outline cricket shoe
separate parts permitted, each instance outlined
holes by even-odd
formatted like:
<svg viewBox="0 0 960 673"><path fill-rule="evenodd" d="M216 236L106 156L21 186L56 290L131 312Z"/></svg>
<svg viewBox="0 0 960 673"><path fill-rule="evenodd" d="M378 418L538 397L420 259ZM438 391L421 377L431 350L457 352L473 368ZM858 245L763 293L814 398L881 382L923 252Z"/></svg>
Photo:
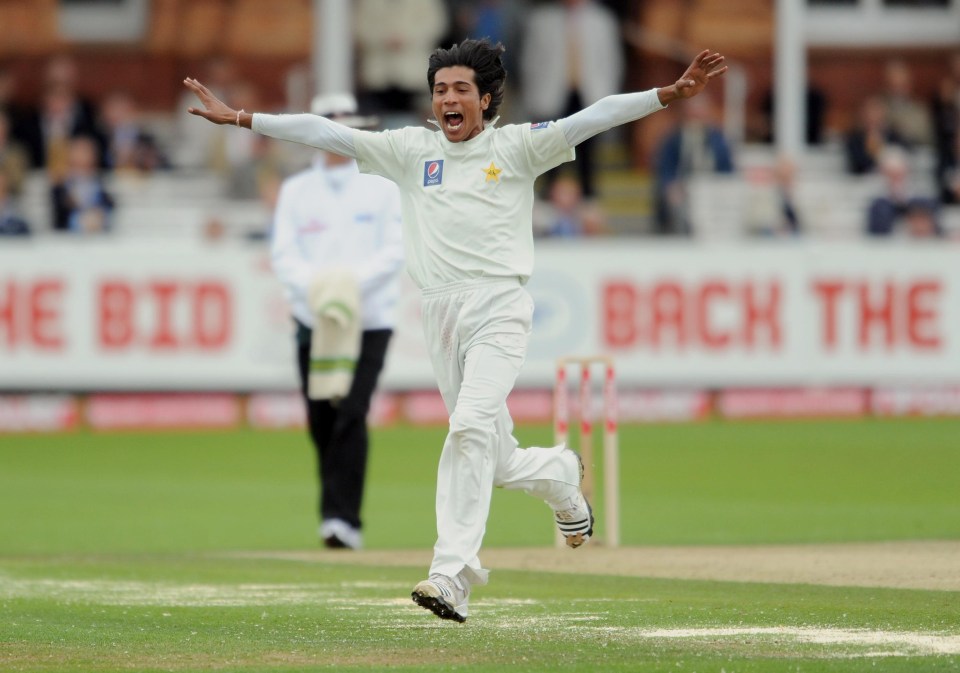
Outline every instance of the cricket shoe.
<svg viewBox="0 0 960 673"><path fill-rule="evenodd" d="M456 579L441 574L432 574L429 578L417 584L411 594L414 602L425 609L429 610L442 619L449 619L461 623L466 621L468 610L469 584L465 589L461 589Z"/></svg>
<svg viewBox="0 0 960 673"><path fill-rule="evenodd" d="M357 550L362 548L362 534L360 530L352 526L343 520L339 519L328 519L323 522L319 529L319 535L325 547L332 549L340 549Z"/></svg>
<svg viewBox="0 0 960 673"><path fill-rule="evenodd" d="M566 541L566 545L572 548L578 548L593 535L594 518L591 507L578 486L576 494L567 500L562 507L554 511L556 524ZM567 449L576 459L578 463L581 483L583 478L583 464L579 454L574 451Z"/></svg>

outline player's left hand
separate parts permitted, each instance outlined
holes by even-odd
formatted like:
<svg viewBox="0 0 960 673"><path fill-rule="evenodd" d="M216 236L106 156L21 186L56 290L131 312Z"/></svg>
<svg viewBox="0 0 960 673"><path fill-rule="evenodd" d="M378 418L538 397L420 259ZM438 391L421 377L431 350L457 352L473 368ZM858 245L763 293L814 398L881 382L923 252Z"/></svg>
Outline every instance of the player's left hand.
<svg viewBox="0 0 960 673"><path fill-rule="evenodd" d="M728 70L728 66L724 65L724 56L716 52L712 53L708 50L704 50L697 56L674 86L677 98L690 98L700 93L707 85L709 81L723 74Z"/></svg>
<svg viewBox="0 0 960 673"><path fill-rule="evenodd" d="M204 108L189 107L187 111L191 114L202 117L216 124L235 124L237 119L237 111L232 109L220 100L206 87L197 80L192 78L185 78L183 84L196 95L202 104Z"/></svg>

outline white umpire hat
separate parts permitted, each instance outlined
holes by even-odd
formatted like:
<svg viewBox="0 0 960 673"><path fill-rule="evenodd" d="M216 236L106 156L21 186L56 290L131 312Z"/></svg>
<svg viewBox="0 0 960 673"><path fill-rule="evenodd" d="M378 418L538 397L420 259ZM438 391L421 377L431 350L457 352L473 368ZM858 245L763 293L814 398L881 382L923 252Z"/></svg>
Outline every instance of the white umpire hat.
<svg viewBox="0 0 960 673"><path fill-rule="evenodd" d="M311 113L329 118L341 124L354 128L369 128L377 125L378 119L372 116L358 116L358 104L354 95L347 92L317 94L311 101Z"/></svg>

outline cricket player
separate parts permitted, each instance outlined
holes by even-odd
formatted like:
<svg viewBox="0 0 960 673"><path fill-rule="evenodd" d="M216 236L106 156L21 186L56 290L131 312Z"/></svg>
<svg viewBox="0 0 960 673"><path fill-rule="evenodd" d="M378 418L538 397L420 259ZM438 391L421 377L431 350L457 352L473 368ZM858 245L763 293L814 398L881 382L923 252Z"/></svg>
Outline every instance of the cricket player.
<svg viewBox="0 0 960 673"><path fill-rule="evenodd" d="M580 488L582 470L578 456L564 446L519 449L505 402L524 362L534 306L524 286L533 271L532 211L535 179L544 172L574 158L574 148L584 140L606 130L643 117L675 101L695 96L726 69L723 56L703 50L674 84L649 91L612 95L564 119L518 125L496 126L504 88L503 47L484 40L468 40L430 55L427 75L437 131L417 126L376 133L349 128L315 115L266 115L234 110L216 98L196 79L184 80L203 105L188 111L218 124L235 124L278 139L293 141L357 159L361 171L382 175L398 184L401 194L404 245L408 272L422 291L424 332L438 385L451 418L439 462L436 497L437 539L428 578L414 587L413 601L444 619L465 622L472 586L486 584L489 575L478 558L494 486L522 490L547 502L568 545L576 548L592 536L594 519Z"/></svg>

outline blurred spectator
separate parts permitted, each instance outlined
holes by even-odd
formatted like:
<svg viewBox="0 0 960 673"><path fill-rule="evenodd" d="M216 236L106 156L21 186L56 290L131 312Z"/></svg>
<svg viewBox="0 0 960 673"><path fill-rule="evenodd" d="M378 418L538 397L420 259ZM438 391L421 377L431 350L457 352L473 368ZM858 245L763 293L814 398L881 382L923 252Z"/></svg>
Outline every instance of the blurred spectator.
<svg viewBox="0 0 960 673"><path fill-rule="evenodd" d="M937 204L932 199L913 199L908 205L905 217L905 232L908 238L917 240L942 238L944 234L939 221Z"/></svg>
<svg viewBox="0 0 960 673"><path fill-rule="evenodd" d="M755 235L767 236L800 235L803 227L800 208L796 196L796 181L797 167L795 161L788 156L780 156L768 172L758 174L755 179L757 183L753 185L747 207L746 222L747 231Z"/></svg>
<svg viewBox="0 0 960 673"><path fill-rule="evenodd" d="M260 183L260 190L259 201L269 213L275 212L284 178L280 174L264 176L264 178ZM272 217L267 217L265 221L258 223L253 226L248 226L242 235L244 239L251 241L271 241L273 226Z"/></svg>
<svg viewBox="0 0 960 673"><path fill-rule="evenodd" d="M22 190L23 184L29 165L29 160L25 151L11 136L11 123L6 111L0 110L0 172L6 179L5 189L14 197L19 196Z"/></svg>
<svg viewBox="0 0 960 673"><path fill-rule="evenodd" d="M900 148L887 148L880 157L879 169L884 180L884 193L873 200L869 206L867 222L867 234L874 236L890 236L898 232L902 224L906 233L921 232L930 226L939 236L940 226L937 220L937 204L934 199L916 194L911 183L909 159L906 153Z"/></svg>
<svg viewBox="0 0 960 673"><path fill-rule="evenodd" d="M218 152L222 161L222 148L224 128L206 123L192 115L187 114L186 110L195 104L195 97L189 92L183 92L177 105L176 117L179 121L177 132L177 143L174 149L173 163L177 168L194 169L209 169L214 166ZM229 92L237 81L237 74L234 64L226 57L217 55L209 59L203 69L202 77L206 86L219 98L229 101Z"/></svg>
<svg viewBox="0 0 960 673"><path fill-rule="evenodd" d="M204 243L209 244L218 244L227 240L228 230L227 226L223 219L217 216L210 216L204 221L201 231L201 236Z"/></svg>
<svg viewBox="0 0 960 673"><path fill-rule="evenodd" d="M359 50L359 77L362 106L380 113L411 113L423 107L421 102L428 94L423 72L430 54L448 30L449 18L445 3L441 0L355 0L355 37Z"/></svg>
<svg viewBox="0 0 960 673"><path fill-rule="evenodd" d="M681 122L661 142L655 156L655 199L656 203L655 232L662 235L692 235L692 226L687 211L688 200L686 182L692 175L712 173L733 173L734 167L731 148L721 129L713 120L713 110L708 96L702 95L686 101L681 110Z"/></svg>
<svg viewBox="0 0 960 673"><path fill-rule="evenodd" d="M260 197L263 182L284 173L282 145L263 135L249 133L242 129L230 126L220 126L221 134L214 146L213 166L227 178L227 196L236 199L256 199ZM240 81L231 86L227 95L233 106L239 109L253 110L262 108L256 86L249 81Z"/></svg>
<svg viewBox="0 0 960 673"><path fill-rule="evenodd" d="M9 184L8 178L4 173L0 172L0 236L28 236L30 233L30 228L27 222L19 213L16 208L11 194L8 188Z"/></svg>
<svg viewBox="0 0 960 673"><path fill-rule="evenodd" d="M31 136L37 139L38 145L30 149L36 167L45 167L52 180L59 179L66 167L68 148L71 139L80 136L90 137L96 143L101 162L106 145L105 136L98 124L96 108L91 102L81 96L77 90L77 67L75 62L68 54L52 57L46 68L44 87L39 114L34 120L35 128Z"/></svg>
<svg viewBox="0 0 960 673"><path fill-rule="evenodd" d="M102 114L108 138L106 165L111 170L122 172L149 173L169 166L154 138L143 126L140 119L140 113L136 102L130 94L124 91L114 91L102 103Z"/></svg>
<svg viewBox="0 0 960 673"><path fill-rule="evenodd" d="M951 58L949 71L941 80L932 102L932 114L934 129L936 158L935 175L941 201L950 204L960 203L960 52L956 52Z"/></svg>
<svg viewBox="0 0 960 673"><path fill-rule="evenodd" d="M892 126L889 122L886 105L880 97L870 97L864 101L861 107L857 124L845 137L845 148L848 171L853 174L860 175L872 172L877 168L878 159L888 145L896 145L909 149L909 144Z"/></svg>
<svg viewBox="0 0 960 673"><path fill-rule="evenodd" d="M18 104L15 99L16 87L16 78L13 71L0 67L0 114L6 117L9 126L8 133L13 142L19 145L27 154L27 158L30 166L42 166L43 160L42 149L36 117L37 113L35 109Z"/></svg>
<svg viewBox="0 0 960 673"><path fill-rule="evenodd" d="M13 73L8 69L0 66L0 113L5 113L11 120L11 124L16 112L16 106L14 100L14 96L16 85L16 81Z"/></svg>
<svg viewBox="0 0 960 673"><path fill-rule="evenodd" d="M234 165L228 177L227 196L234 199L249 200L261 199L271 182L284 177L288 172L282 152L282 145L265 136L260 136L249 148L249 159L245 162Z"/></svg>
<svg viewBox="0 0 960 673"><path fill-rule="evenodd" d="M535 235L541 237L573 237L598 235L604 232L605 224L603 212L595 202L584 201L579 182L569 176L561 176L554 181L551 188L549 201L537 201L534 210L533 224Z"/></svg>
<svg viewBox="0 0 960 673"><path fill-rule="evenodd" d="M468 38L477 39L487 38L494 43L502 43L506 49L503 55L503 61L508 74L508 85L514 84L510 80L510 76L518 71L521 39L522 22L528 11L526 0L453 0L454 32L451 42L456 43Z"/></svg>
<svg viewBox="0 0 960 673"><path fill-rule="evenodd" d="M931 123L928 107L913 96L913 78L908 64L901 59L892 59L887 63L885 71L885 91L883 97L887 110L889 123L894 132L910 146L927 145L932 141Z"/></svg>
<svg viewBox="0 0 960 673"><path fill-rule="evenodd" d="M83 234L105 232L110 229L110 215L114 206L114 201L103 185L99 171L99 160L97 144L90 138L81 136L73 139L69 143L66 172L62 180L53 186L52 193L55 231L67 231Z"/></svg>
<svg viewBox="0 0 960 673"><path fill-rule="evenodd" d="M522 87L525 108L532 121L547 121L569 116L605 97L619 92L624 69L622 43L617 18L609 9L593 0L564 0L534 8L529 15L523 39L521 59ZM594 172L594 149L597 137L583 142L577 147L575 165L584 197L590 199L596 196ZM560 168L544 174L543 183L548 191Z"/></svg>
<svg viewBox="0 0 960 673"><path fill-rule="evenodd" d="M234 126L198 125L197 118L184 112L194 103L187 96L178 103L184 111L182 117L191 119L182 126L181 144L177 150L176 167L210 170L224 179L227 197L238 199L258 199L261 191L261 182L287 172L285 159L288 153L296 155L296 148L287 150L266 136L248 133ZM217 56L207 64L208 72L215 77L211 90L238 109L262 109L259 90L253 81L238 79L232 62Z"/></svg>
<svg viewBox="0 0 960 673"><path fill-rule="evenodd" d="M805 114L805 137L807 144L818 145L823 142L826 130L826 115L828 104L825 92L812 84L808 84L805 94L806 109ZM765 95L761 104L762 118L762 126L757 131L760 138L765 142L771 143L775 140L774 135L775 101L773 89Z"/></svg>

